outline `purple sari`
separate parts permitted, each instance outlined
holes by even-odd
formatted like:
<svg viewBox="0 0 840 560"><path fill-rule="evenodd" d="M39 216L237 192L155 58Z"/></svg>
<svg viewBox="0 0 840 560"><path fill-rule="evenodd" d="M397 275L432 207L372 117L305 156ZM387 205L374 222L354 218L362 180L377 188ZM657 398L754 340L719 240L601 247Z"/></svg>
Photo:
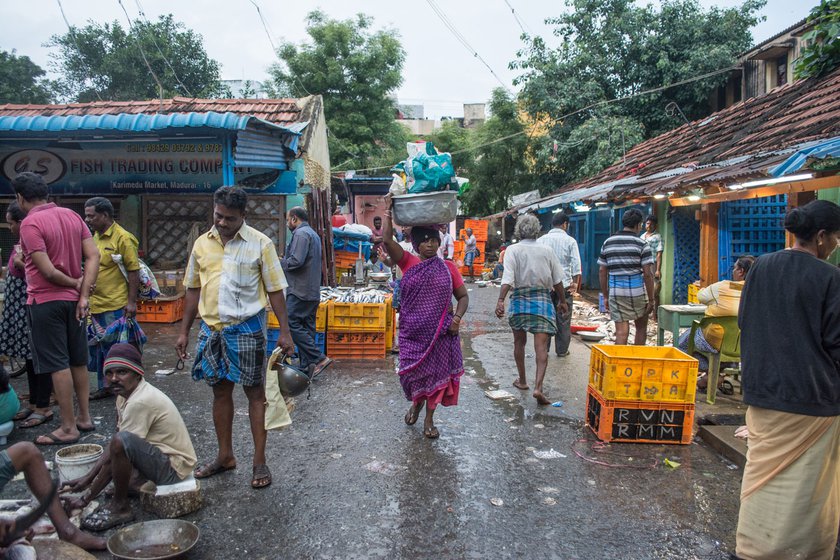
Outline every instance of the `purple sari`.
<svg viewBox="0 0 840 560"><path fill-rule="evenodd" d="M415 403L425 401L430 409L434 409L437 405L452 406L457 404L460 377L464 370L459 336L449 334L448 329L452 321L452 301L453 285L449 270L444 261L437 257L433 257L412 266L406 270L401 282L401 305L399 334L400 382L407 399Z"/></svg>

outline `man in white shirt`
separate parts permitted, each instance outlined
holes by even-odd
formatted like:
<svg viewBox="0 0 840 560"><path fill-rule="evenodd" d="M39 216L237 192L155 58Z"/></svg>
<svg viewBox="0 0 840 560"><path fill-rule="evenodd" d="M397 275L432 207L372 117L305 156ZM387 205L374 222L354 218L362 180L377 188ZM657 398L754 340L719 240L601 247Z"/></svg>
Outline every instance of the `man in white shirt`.
<svg viewBox="0 0 840 560"><path fill-rule="evenodd" d="M448 225L440 225L441 244L438 250L438 256L445 260L452 260L454 257L454 239L448 231Z"/></svg>
<svg viewBox="0 0 840 560"><path fill-rule="evenodd" d="M571 338L571 321L573 296L580 287L581 277L581 262L577 241L567 233L570 218L563 211L555 214L552 220L553 229L536 241L551 248L557 256L561 264L563 275L563 284L565 291L565 297L569 307L569 312L558 317L558 332L556 336L555 346L556 354L561 357L569 355L569 349Z"/></svg>

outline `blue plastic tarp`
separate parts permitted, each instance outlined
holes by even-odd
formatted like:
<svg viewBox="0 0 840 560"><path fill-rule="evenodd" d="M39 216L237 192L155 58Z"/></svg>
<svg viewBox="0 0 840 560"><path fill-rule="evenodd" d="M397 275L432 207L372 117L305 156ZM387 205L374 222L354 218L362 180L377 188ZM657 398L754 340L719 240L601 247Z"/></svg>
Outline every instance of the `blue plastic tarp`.
<svg viewBox="0 0 840 560"><path fill-rule="evenodd" d="M370 242L370 236L360 233L344 231L339 228L333 228L333 246L335 251L345 251L352 252L358 255L360 243L365 260L370 258L372 246Z"/></svg>
<svg viewBox="0 0 840 560"><path fill-rule="evenodd" d="M780 177L791 174L801 169L806 162L808 158L817 158L840 157L840 137L836 137L800 150L799 150L781 164L771 169L770 174L775 177Z"/></svg>

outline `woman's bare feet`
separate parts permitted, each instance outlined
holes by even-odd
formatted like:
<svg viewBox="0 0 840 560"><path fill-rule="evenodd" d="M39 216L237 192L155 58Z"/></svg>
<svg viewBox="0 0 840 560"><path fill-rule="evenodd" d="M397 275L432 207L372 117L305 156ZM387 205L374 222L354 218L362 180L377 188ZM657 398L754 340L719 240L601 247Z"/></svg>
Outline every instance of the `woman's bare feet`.
<svg viewBox="0 0 840 560"><path fill-rule="evenodd" d="M537 401L539 405L547 405L551 404L551 403L541 391L537 390L533 391L533 396Z"/></svg>

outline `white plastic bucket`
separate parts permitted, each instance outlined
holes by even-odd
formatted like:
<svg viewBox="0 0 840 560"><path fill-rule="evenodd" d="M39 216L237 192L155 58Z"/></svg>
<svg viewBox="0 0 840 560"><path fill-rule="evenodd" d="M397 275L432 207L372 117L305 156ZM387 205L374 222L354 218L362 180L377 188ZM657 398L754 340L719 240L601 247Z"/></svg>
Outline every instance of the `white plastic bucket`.
<svg viewBox="0 0 840 560"><path fill-rule="evenodd" d="M76 444L58 450L55 455L55 463L58 469L60 484L82 477L89 473L104 452L103 447L97 444Z"/></svg>

